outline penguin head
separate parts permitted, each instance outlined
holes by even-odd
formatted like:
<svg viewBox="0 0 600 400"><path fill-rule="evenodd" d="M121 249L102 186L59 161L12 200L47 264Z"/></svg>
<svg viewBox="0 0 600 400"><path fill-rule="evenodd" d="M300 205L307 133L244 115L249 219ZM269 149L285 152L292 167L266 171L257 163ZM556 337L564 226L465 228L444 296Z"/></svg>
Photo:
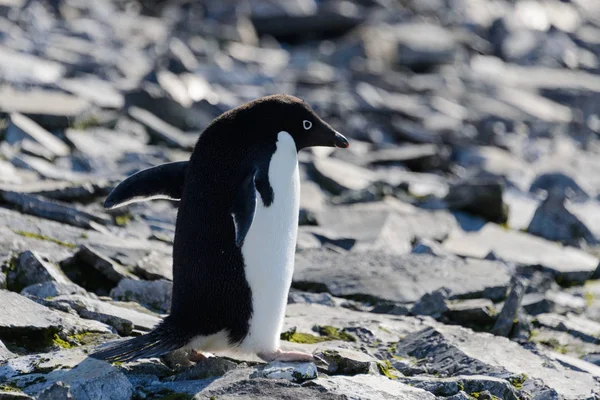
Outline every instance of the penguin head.
<svg viewBox="0 0 600 400"><path fill-rule="evenodd" d="M288 132L294 140L298 151L304 148L315 146L320 146L344 148L350 147L347 139L319 117L307 103L295 96L279 94L263 97L238 108L236 118L248 119L243 117L252 115L253 125L260 124L261 128L253 130L266 138L272 138L282 131Z"/></svg>

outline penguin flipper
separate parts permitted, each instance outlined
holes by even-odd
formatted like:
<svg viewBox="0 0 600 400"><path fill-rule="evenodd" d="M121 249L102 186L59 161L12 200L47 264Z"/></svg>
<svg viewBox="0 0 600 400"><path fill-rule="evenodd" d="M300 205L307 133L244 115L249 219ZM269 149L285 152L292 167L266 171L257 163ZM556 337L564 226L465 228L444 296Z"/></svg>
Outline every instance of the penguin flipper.
<svg viewBox="0 0 600 400"><path fill-rule="evenodd" d="M189 161L182 161L163 164L140 171L121 182L111 191L104 203L104 207L108 209L114 209L131 203L154 199L161 199L180 200L182 195L185 177Z"/></svg>
<svg viewBox="0 0 600 400"><path fill-rule="evenodd" d="M236 240L236 245L240 248L252 224L255 215L257 198L256 193L256 186L255 179L256 171L253 170L244 180L237 193L231 213L234 221Z"/></svg>
<svg viewBox="0 0 600 400"><path fill-rule="evenodd" d="M142 358L146 358L157 357L178 349L186 345L191 338L177 333L169 326L167 321L165 320L154 330L146 334L127 340L116 342L107 343L99 346L98 350L90 355L90 357L111 362L127 362Z"/></svg>

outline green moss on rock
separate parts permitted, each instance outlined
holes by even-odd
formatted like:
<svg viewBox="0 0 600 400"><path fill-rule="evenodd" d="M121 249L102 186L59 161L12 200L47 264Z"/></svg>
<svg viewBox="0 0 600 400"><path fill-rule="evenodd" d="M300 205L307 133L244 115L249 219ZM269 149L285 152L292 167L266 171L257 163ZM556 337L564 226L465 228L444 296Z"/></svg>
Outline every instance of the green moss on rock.
<svg viewBox="0 0 600 400"><path fill-rule="evenodd" d="M357 339L353 336L339 329L332 326L317 326L317 330L321 336L325 336L329 338L329 340L339 340L351 342L356 342Z"/></svg>
<svg viewBox="0 0 600 400"><path fill-rule="evenodd" d="M19 230L14 230L15 233L24 237L47 241L63 246L69 248L76 248L76 245L71 243L66 242L44 235L32 232L30 232Z"/></svg>

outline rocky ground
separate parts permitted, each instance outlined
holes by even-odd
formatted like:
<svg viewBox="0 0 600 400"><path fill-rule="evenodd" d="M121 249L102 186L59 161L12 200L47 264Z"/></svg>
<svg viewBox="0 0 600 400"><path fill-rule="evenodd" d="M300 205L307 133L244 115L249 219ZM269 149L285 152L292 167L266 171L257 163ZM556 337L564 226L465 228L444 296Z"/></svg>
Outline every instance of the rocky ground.
<svg viewBox="0 0 600 400"><path fill-rule="evenodd" d="M600 107L600 3L595 0L547 1L467 0L253 1L184 1L0 0L0 351L0 399L285 399L598 399L600 392ZM301 96L353 143L347 151L320 149L301 152L302 199L296 268L282 340L283 347L319 353L330 365L261 363L254 359L215 357L193 364L182 353L124 364L110 364L86 357L96 344L149 331L168 312L172 287L171 256L177 203L162 201L140 203L108 213L101 206L107 194L122 178L152 165L187 159L199 133L217 114L271 92Z"/></svg>

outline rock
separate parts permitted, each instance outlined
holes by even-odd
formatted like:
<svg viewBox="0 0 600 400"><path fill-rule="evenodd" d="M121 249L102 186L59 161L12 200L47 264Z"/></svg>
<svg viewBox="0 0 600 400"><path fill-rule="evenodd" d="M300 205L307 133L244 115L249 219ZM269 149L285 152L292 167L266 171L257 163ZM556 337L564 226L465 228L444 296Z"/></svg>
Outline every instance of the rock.
<svg viewBox="0 0 600 400"><path fill-rule="evenodd" d="M33 398L19 391L10 391L0 390L0 399L3 400L28 400L33 399Z"/></svg>
<svg viewBox="0 0 600 400"><path fill-rule="evenodd" d="M427 293L443 287L447 288L451 299L465 297L484 297L497 300L503 298L510 278L503 264L497 262L472 260L446 259L427 255L409 254L399 256L373 252L338 254L325 250L306 250L297 254L293 285L298 289L324 291L339 297L353 296L398 302L414 302ZM397 280L398 275L405 278Z"/></svg>
<svg viewBox="0 0 600 400"><path fill-rule="evenodd" d="M512 283L510 291L502 309L499 314L493 327L491 333L501 336L509 336L514 324L515 319L519 310L525 291L525 283L520 277L514 277Z"/></svg>
<svg viewBox="0 0 600 400"><path fill-rule="evenodd" d="M445 239L457 226L455 219L447 211L423 211L401 202L381 201L369 203L329 207L315 213L319 224L331 231L345 237L355 239L357 243L350 247L352 251L382 250L388 253L404 254L410 252L411 242L417 238Z"/></svg>
<svg viewBox="0 0 600 400"><path fill-rule="evenodd" d="M229 371L237 368L237 364L224 358L211 357L199 362L193 367L181 373L166 379L168 381L181 381L203 379L222 376Z"/></svg>
<svg viewBox="0 0 600 400"><path fill-rule="evenodd" d="M125 301L136 301L154 310L161 312L169 312L171 305L172 289L173 283L165 280L150 281L144 281L128 279L124 279L119 282L118 286L111 291L110 296L115 299Z"/></svg>
<svg viewBox="0 0 600 400"><path fill-rule="evenodd" d="M55 157L66 156L70 154L70 149L66 144L29 118L19 113L12 113L10 116L11 123L7 129L6 136L6 141L12 145L21 141L26 137L30 138L47 150Z"/></svg>
<svg viewBox="0 0 600 400"><path fill-rule="evenodd" d="M358 375L353 377L336 376L330 377L321 377L304 385L308 387L314 387L323 389L330 393L342 395L346 398L355 400L359 399L363 400L388 399L421 400L433 400L437 398L434 395L421 389L415 388L395 380L388 379L387 377L368 375Z"/></svg>
<svg viewBox="0 0 600 400"><path fill-rule="evenodd" d="M42 391L38 397L38 400L69 400L73 399L73 397L70 390L70 386L60 381L53 384L53 385Z"/></svg>
<svg viewBox="0 0 600 400"><path fill-rule="evenodd" d="M346 162L332 158L317 158L313 160L312 171L316 182L320 184L322 188L334 194L339 194L346 190L360 190L365 189L371 184L377 181L378 177L375 172L362 168L358 167Z"/></svg>
<svg viewBox="0 0 600 400"><path fill-rule="evenodd" d="M499 223L505 223L508 219L508 210L503 201L503 187L501 183L497 182L496 181L473 181L452 185L444 200L450 208L470 213L484 218L489 221Z"/></svg>
<svg viewBox="0 0 600 400"><path fill-rule="evenodd" d="M192 149L197 139L195 136L187 135L176 127L172 126L150 112L146 110L136 107L130 107L129 114L133 119L141 123L148 128L148 131L156 140L161 141L172 147L188 150Z"/></svg>
<svg viewBox="0 0 600 400"><path fill-rule="evenodd" d="M333 37L341 35L360 24L364 19L359 8L352 4L352 7L336 7L337 4L333 3L327 7L323 7L311 13L294 14L285 12L278 12L271 14L253 13L251 17L251 21L257 34L262 36L265 35L272 36L280 40L294 42L304 41L312 39Z"/></svg>
<svg viewBox="0 0 600 400"><path fill-rule="evenodd" d="M74 206L63 204L45 199L37 196L9 191L0 190L0 202L15 208L24 213L64 223L86 229L93 229L103 225L113 224L108 217L101 215L95 215L82 210Z"/></svg>
<svg viewBox="0 0 600 400"><path fill-rule="evenodd" d="M446 300L449 294L449 290L443 287L430 293L425 294L415 303L411 309L411 314L416 315L425 315L430 316L436 319L440 318L448 309L446 302Z"/></svg>
<svg viewBox="0 0 600 400"><path fill-rule="evenodd" d="M533 193L540 191L546 191L549 195L550 192L557 193L562 193L563 197L566 198L572 197L576 199L588 200L590 195L584 191L574 179L563 173L558 172L556 173L545 173L537 176L530 186L529 191Z"/></svg>
<svg viewBox="0 0 600 400"><path fill-rule="evenodd" d="M15 291L19 291L25 287L39 283L52 282L59 284L69 284L71 283L61 270L54 264L43 258L43 256L35 252L27 251L22 253L14 260L7 274L7 284L9 289Z"/></svg>
<svg viewBox="0 0 600 400"><path fill-rule="evenodd" d="M11 339L15 337L30 338L33 346L48 346L52 340L54 335L63 332L67 334L74 334L88 332L111 333L105 325L99 323L86 321L74 316L42 306L20 295L4 290L0 290L0 300L4 307L0 308L0 339Z"/></svg>
<svg viewBox="0 0 600 400"><path fill-rule="evenodd" d="M147 140L145 134L141 134L140 137L132 137L124 132L110 130L102 128L88 128L86 129L66 129L65 135L75 148L79 152L93 161L96 159L107 160L117 160L128 155L130 153L143 153L149 151L145 143ZM101 164L99 168L103 167Z"/></svg>
<svg viewBox="0 0 600 400"><path fill-rule="evenodd" d="M89 293L84 289L78 285L72 283L44 282L25 287L20 293L24 295L37 297L41 299L51 298L66 295L81 295L87 297L95 297L95 295Z"/></svg>
<svg viewBox="0 0 600 400"><path fill-rule="evenodd" d="M172 281L173 279L172 264L172 257L155 251L149 253L146 257L139 261L135 270L136 274L148 280L155 280L164 279Z"/></svg>
<svg viewBox="0 0 600 400"><path fill-rule="evenodd" d="M485 376L471 375L473 376L456 376L448 378L437 378L424 376L406 377L401 377L397 380L411 386L425 390L437 396L450 396L457 395L462 391L469 393L480 393L484 391L488 391L497 398L508 400L518 400L519 398L515 390L507 380Z"/></svg>
<svg viewBox="0 0 600 400"><path fill-rule="evenodd" d="M74 309L82 318L96 320L102 322L115 328L120 335L127 336L131 334L134 328L138 330L149 331L153 329L160 321L160 319L151 315L130 309L116 306L116 305L79 295L67 295L55 297L51 301L52 304L63 305L67 305Z"/></svg>
<svg viewBox="0 0 600 400"><path fill-rule="evenodd" d="M0 69L2 76L5 76L7 80L17 83L22 82L52 83L59 79L66 72L64 66L59 63L43 59L34 55L16 51L6 46L0 46ZM8 100L6 104L10 105L12 103Z"/></svg>
<svg viewBox="0 0 600 400"><path fill-rule="evenodd" d="M453 255L443 249L441 245L433 240L429 239L419 239L413 246L411 253L416 254L426 254L441 257L451 257L455 255Z"/></svg>
<svg viewBox="0 0 600 400"><path fill-rule="evenodd" d="M119 109L124 106L124 97L111 83L88 76L84 78L77 78L63 79L58 82L58 86L71 93L85 99L98 106L105 108L110 108Z"/></svg>
<svg viewBox="0 0 600 400"><path fill-rule="evenodd" d="M483 325L483 326L491 324L495 321L496 315L496 310L492 301L488 299L468 299L455 302L451 302L447 303L448 309L445 314L449 319L464 326L470 326L472 324Z"/></svg>
<svg viewBox="0 0 600 400"><path fill-rule="evenodd" d="M412 171L422 172L438 168L444 164L443 158L447 155L437 146L432 144L419 144L417 145L404 145L404 146L378 150L368 153L366 163L373 165L392 165L399 164L404 165Z"/></svg>
<svg viewBox="0 0 600 400"><path fill-rule="evenodd" d="M16 357L16 355L7 349L5 345L0 340L0 363L9 359L10 358Z"/></svg>
<svg viewBox="0 0 600 400"><path fill-rule="evenodd" d="M330 349L321 351L316 354L327 362L327 373L330 375L341 375L352 376L360 374L379 374L377 368L376 359L364 353L347 349L338 348L336 349Z"/></svg>
<svg viewBox="0 0 600 400"><path fill-rule="evenodd" d="M394 25L379 25L366 31L363 36L365 51L368 57L382 60L393 65L401 65L418 70L430 68L434 65L453 62L456 45L452 34L440 26L421 22L406 22Z"/></svg>
<svg viewBox="0 0 600 400"><path fill-rule="evenodd" d="M133 387L126 377L114 367L103 361L90 358L85 358L70 369L58 369L46 374L44 382L30 384L22 389L27 393L33 395L37 395L58 382L62 382L70 387L71 395L76 399L99 399L104 398L129 400L133 393Z"/></svg>
<svg viewBox="0 0 600 400"><path fill-rule="evenodd" d="M91 182L75 183L67 181L38 181L30 183L25 183L17 185L0 185L0 190L24 193L41 196L45 198L69 202L78 201L88 201L94 197L108 194L110 187L106 181L99 180Z"/></svg>
<svg viewBox="0 0 600 400"><path fill-rule="evenodd" d="M573 336L577 337L586 342L600 344L600 323L588 319L584 317L578 316L570 313L565 316L547 313L538 315L536 320L539 325L561 331L567 332Z"/></svg>
<svg viewBox="0 0 600 400"><path fill-rule="evenodd" d="M6 86L0 87L0 111L7 113L20 113L32 119L46 129L64 128L69 126L70 120L82 114L89 109L89 103L82 99L59 91L34 88L24 91L18 91Z"/></svg>
<svg viewBox="0 0 600 400"><path fill-rule="evenodd" d="M101 295L108 294L108 291L116 286L122 279L134 279L135 277L124 267L113 261L97 250L87 245L82 245L78 250L73 257L61 263L62 268L70 279L87 289Z"/></svg>
<svg viewBox="0 0 600 400"><path fill-rule="evenodd" d="M465 328L446 326L439 326L411 334L398 342L396 355L405 357L409 356L427 360L426 367L429 373L443 376L482 375L518 381L523 389L535 396L552 390L559 396L566 399L590 398L592 392L597 391L598 387L590 375L566 369L560 365L537 355L506 339L485 333L477 333Z"/></svg>
<svg viewBox="0 0 600 400"><path fill-rule="evenodd" d="M445 249L453 253L468 257L483 258L492 251L502 260L530 266L541 266L563 282L568 283L584 282L595 270L599 262L597 258L577 249L570 247L562 247L554 243L520 232L505 230L493 224L488 223L480 231L452 236L442 244Z"/></svg>
<svg viewBox="0 0 600 400"><path fill-rule="evenodd" d="M554 189L548 192L547 198L543 202L536 211L527 229L528 233L553 241L559 241L568 244L577 245L580 239L590 244L597 244L598 240L586 225L567 209L564 204L565 200L565 196Z"/></svg>
<svg viewBox="0 0 600 400"><path fill-rule="evenodd" d="M232 398L239 397L240 393L252 399L286 398L292 399L297 398L309 399L341 400L347 397L327 392L327 390L302 386L283 379L250 378L251 369L239 369L231 371L221 378L208 383L202 390L195 395L194 399L201 400L208 400L215 397Z"/></svg>
<svg viewBox="0 0 600 400"><path fill-rule="evenodd" d="M327 293L311 293L305 292L291 291L288 295L288 304L294 304L298 303L309 304L317 304L335 307L336 303L332 296Z"/></svg>
<svg viewBox="0 0 600 400"><path fill-rule="evenodd" d="M251 375L251 377L264 377L270 379L284 379L296 383L300 383L317 378L317 369L314 363L294 363L272 362L259 371L255 375Z"/></svg>

